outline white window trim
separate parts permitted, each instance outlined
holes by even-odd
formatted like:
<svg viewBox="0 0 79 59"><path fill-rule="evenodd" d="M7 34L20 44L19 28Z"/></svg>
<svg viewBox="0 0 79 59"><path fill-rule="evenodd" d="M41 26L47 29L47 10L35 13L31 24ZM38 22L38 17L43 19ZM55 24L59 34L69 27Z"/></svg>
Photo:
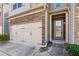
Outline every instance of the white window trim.
<svg viewBox="0 0 79 59"><path fill-rule="evenodd" d="M16 10L23 7L24 6L26 5L24 4L23 2L21 7L18 7L18 3L14 3L12 6L12 11ZM16 4L17 4L17 8L15 9L13 9L13 5Z"/></svg>

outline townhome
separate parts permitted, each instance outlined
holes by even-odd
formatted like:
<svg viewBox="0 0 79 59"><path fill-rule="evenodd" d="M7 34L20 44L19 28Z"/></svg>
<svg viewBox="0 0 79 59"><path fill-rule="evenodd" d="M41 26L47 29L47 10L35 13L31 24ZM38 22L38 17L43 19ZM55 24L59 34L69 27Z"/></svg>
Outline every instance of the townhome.
<svg viewBox="0 0 79 59"><path fill-rule="evenodd" d="M78 16L79 4L67 3L50 3L46 4L40 3L25 3L27 4L21 3L15 3L13 4L9 4L10 8L9 9L9 22L10 37L12 41L23 42L31 44L37 45L45 43L49 41L54 42L54 41L61 42L61 41L65 43L79 44L79 32L78 34L79 30L78 31L79 27L79 23L78 18L79 18Z"/></svg>

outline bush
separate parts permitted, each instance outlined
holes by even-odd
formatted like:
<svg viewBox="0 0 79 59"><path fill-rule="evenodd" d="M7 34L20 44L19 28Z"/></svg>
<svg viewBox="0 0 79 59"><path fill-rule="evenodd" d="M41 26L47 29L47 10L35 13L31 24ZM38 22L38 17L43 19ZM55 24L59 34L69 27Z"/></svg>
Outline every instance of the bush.
<svg viewBox="0 0 79 59"><path fill-rule="evenodd" d="M69 55L74 56L79 56L79 45L73 44L67 44L65 47L66 51L67 50Z"/></svg>
<svg viewBox="0 0 79 59"><path fill-rule="evenodd" d="M8 41L9 39L9 34L0 34L0 41Z"/></svg>

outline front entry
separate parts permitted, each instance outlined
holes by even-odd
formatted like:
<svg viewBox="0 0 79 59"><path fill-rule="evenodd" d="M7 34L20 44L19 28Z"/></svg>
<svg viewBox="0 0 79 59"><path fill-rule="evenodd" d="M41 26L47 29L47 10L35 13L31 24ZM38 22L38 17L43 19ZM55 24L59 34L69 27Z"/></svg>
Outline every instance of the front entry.
<svg viewBox="0 0 79 59"><path fill-rule="evenodd" d="M52 16L52 30L53 34L52 32L53 37L52 35L53 40L65 40L65 14L58 14L60 15L56 15Z"/></svg>

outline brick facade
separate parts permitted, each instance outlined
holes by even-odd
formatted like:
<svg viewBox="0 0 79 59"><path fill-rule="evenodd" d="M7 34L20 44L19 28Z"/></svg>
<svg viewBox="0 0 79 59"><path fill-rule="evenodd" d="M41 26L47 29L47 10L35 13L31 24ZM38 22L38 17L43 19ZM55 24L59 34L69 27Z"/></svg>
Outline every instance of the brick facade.
<svg viewBox="0 0 79 59"><path fill-rule="evenodd" d="M35 22L39 22L43 20L44 18L44 12L39 12L34 14L33 14L21 17L14 19L10 19L10 25L12 25L23 24Z"/></svg>
<svg viewBox="0 0 79 59"><path fill-rule="evenodd" d="M75 5L75 43L79 44L79 4L77 2Z"/></svg>
<svg viewBox="0 0 79 59"><path fill-rule="evenodd" d="M2 4L0 4L0 26L2 26Z"/></svg>
<svg viewBox="0 0 79 59"><path fill-rule="evenodd" d="M0 4L0 34L2 34L2 27L3 29L2 24L2 4Z"/></svg>

